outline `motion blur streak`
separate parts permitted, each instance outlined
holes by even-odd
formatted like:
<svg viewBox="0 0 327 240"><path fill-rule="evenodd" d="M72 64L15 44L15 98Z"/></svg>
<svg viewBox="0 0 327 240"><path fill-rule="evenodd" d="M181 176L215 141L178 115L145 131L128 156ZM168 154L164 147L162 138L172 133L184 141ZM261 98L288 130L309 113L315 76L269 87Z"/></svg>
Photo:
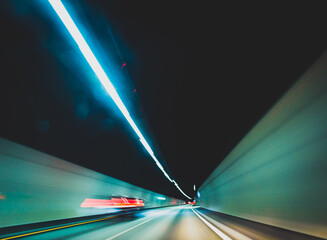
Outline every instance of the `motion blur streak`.
<svg viewBox="0 0 327 240"><path fill-rule="evenodd" d="M86 208L92 207L99 208L124 208L143 207L144 205L143 200L135 199L129 199L122 197L121 198L103 199L88 199L90 198L85 199L81 205L81 207ZM158 199L160 198L159 196Z"/></svg>
<svg viewBox="0 0 327 240"><path fill-rule="evenodd" d="M327 193L326 189L327 175L327 90L327 53L317 61L242 140L206 180L199 189L199 196L196 203L206 208L223 213L295 231L322 238L327 238Z"/></svg>
<svg viewBox="0 0 327 240"><path fill-rule="evenodd" d="M169 180L169 181L174 182L179 191L185 196L190 199L178 186L176 182L172 180L155 157L153 152L138 128L131 117L127 109L123 103L114 87L106 74L98 61L91 50L80 32L72 19L69 14L60 0L49 0L49 2L73 38L77 44L80 50L96 75L108 93L124 116L139 138L141 142L145 148L152 157L160 169Z"/></svg>
<svg viewBox="0 0 327 240"><path fill-rule="evenodd" d="M87 216L120 211L119 208L124 207L139 207L150 208L164 206L176 205L181 203L181 201L153 192L73 164L24 146L0 138L0 183L1 195L4 196L0 203L0 228L3 227L69 218ZM114 208L104 208L103 202L85 202L85 199L100 199L112 199L111 204L119 204ZM164 198L167 200L160 200L157 198ZM124 197L111 197L114 196L126 196ZM84 202L85 206L80 207Z"/></svg>

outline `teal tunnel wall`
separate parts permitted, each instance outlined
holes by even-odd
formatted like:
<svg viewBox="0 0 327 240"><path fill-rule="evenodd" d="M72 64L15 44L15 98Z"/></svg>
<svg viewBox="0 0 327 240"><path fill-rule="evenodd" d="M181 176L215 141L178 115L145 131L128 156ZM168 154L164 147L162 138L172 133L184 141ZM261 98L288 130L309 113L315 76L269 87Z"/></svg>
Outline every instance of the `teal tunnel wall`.
<svg viewBox="0 0 327 240"><path fill-rule="evenodd" d="M65 161L59 159L24 146L0 138L0 227L4 227L53 220L105 213L110 211L110 209L80 208L80 206L84 199L100 196L120 195L140 198L144 200L146 208L173 205L178 204L179 200L170 198L162 195L107 176ZM167 198L164 200L157 199L158 197Z"/></svg>
<svg viewBox="0 0 327 240"><path fill-rule="evenodd" d="M310 68L298 81L252 129L239 143L205 181L199 189L200 196L197 200L199 205L212 210L312 235L327 238L327 55L325 55Z"/></svg>

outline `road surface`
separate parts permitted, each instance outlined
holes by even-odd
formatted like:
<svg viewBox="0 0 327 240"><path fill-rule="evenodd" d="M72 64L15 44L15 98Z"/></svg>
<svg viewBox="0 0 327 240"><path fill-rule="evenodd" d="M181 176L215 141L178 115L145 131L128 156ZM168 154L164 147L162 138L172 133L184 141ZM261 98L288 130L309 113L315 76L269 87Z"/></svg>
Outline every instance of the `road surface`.
<svg viewBox="0 0 327 240"><path fill-rule="evenodd" d="M107 240L120 240L131 239L154 240L159 239L188 240L203 240L220 239L226 240L237 239L245 240L256 239L298 239L319 239L305 235L252 222L245 220L241 220L234 217L218 214L199 208L186 205L180 206L137 211L132 214L121 216L116 215L90 220L35 229L28 231L12 234L0 237L1 240L17 239L32 240Z"/></svg>

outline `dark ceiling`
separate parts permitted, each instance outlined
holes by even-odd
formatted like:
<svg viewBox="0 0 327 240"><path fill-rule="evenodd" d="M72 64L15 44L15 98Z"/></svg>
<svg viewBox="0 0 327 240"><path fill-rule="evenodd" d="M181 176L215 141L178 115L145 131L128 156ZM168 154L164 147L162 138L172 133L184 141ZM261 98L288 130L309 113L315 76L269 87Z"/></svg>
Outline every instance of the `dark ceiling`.
<svg viewBox="0 0 327 240"><path fill-rule="evenodd" d="M326 29L327 17L323 5L324 1L289 1L273 1L269 2L257 1L200 1L192 3L188 1L128 1L87 0L81 1L70 1L68 8L74 12L73 16L86 35L87 40L112 80L142 132L157 156L170 174L187 194L194 196L193 184L200 185L246 134L307 69L313 64L326 49L327 38ZM1 4L0 22L2 31L0 107L1 111L0 136L148 189L179 198L183 197L157 168L113 103L100 86L82 56L53 12L46 2L18 0Z"/></svg>

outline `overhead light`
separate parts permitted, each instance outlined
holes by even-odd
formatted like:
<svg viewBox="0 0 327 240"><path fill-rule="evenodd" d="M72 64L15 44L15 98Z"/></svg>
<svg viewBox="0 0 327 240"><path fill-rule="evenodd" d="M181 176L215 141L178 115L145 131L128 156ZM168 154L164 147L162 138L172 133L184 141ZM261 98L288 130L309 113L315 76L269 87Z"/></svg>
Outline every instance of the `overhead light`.
<svg viewBox="0 0 327 240"><path fill-rule="evenodd" d="M160 169L164 174L169 181L173 182L180 192L185 196L190 199L192 199L183 192L175 181L171 179L155 156L151 148L136 125L122 101L112 83L88 45L66 9L60 0L48 0L51 5L75 41L83 55L88 63L105 89L111 97L123 115L135 132L139 138L141 142L147 151Z"/></svg>

